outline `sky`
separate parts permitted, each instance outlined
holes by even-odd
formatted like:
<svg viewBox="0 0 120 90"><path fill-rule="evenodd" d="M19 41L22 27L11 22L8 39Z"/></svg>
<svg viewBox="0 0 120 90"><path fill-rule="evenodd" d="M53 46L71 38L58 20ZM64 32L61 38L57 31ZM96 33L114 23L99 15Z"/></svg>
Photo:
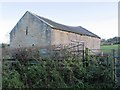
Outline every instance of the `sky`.
<svg viewBox="0 0 120 90"><path fill-rule="evenodd" d="M9 43L9 34L19 20L24 14L27 11L29 11L38 15L52 20L59 23L71 26L81 26L94 33L101 37L102 39L106 39L111 38L115 36L118 36L118 2L1 2L0 5L0 43Z"/></svg>

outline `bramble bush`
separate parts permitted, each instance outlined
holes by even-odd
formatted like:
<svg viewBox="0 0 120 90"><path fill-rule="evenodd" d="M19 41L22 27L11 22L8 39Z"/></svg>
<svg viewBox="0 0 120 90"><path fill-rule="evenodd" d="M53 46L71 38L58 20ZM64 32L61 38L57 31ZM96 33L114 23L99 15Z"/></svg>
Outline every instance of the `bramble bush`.
<svg viewBox="0 0 120 90"><path fill-rule="evenodd" d="M57 60L53 60L50 58L49 57L47 58L41 59L43 58L31 59L27 59L25 63L21 63L20 58L20 56L18 60L16 57L16 63L10 65L3 63L3 75L2 84L3 88L85 88L89 90L89 88L97 88L95 89L104 88L113 88L114 86L114 82L111 76L110 68L106 68L105 66L97 64L98 63L93 61L93 63L85 67L84 65L83 67L83 63L81 59L81 58L76 57L78 58L68 57L66 58L61 61ZM22 61L23 59L24 55L23 57L22 55Z"/></svg>

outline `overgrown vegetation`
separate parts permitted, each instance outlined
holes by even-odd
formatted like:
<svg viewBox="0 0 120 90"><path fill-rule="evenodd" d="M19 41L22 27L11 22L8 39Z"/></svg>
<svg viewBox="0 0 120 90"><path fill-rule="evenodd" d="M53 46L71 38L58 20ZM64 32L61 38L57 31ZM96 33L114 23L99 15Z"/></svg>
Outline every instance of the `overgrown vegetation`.
<svg viewBox="0 0 120 90"><path fill-rule="evenodd" d="M52 58L48 57L47 57L43 59L42 58L26 59L27 54L23 54L22 56L20 55L19 59L17 54L17 56L14 63L3 63L3 77L2 82L3 88L84 88L89 90L89 88L95 88L96 90L101 88L104 89L109 88L113 88L114 86L114 81L112 77L112 75L111 68L103 65L94 60L89 65L85 66L81 58L79 57L75 58L71 57L73 56L64 58L62 61L58 60L53 60ZM90 62L86 60L86 64ZM25 60L25 62L22 61Z"/></svg>

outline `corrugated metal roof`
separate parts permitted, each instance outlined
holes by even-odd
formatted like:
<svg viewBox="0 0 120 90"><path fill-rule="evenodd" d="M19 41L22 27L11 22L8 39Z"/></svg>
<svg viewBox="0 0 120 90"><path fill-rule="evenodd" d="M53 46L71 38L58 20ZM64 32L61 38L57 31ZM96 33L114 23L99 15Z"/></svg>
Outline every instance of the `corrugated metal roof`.
<svg viewBox="0 0 120 90"><path fill-rule="evenodd" d="M35 14L32 15L34 15L40 19L41 20L42 19L44 21L53 28L59 29L63 31L71 32L79 34L84 35L95 37L100 38L100 37L86 29L80 26L75 27L71 26L69 26L57 23L49 19L39 16Z"/></svg>

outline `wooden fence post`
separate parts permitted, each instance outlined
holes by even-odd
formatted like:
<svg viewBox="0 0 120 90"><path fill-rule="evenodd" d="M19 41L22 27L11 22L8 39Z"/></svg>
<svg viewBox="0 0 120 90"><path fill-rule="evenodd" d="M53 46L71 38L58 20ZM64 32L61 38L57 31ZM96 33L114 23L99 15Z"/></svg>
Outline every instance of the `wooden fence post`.
<svg viewBox="0 0 120 90"><path fill-rule="evenodd" d="M83 68L85 65L85 63L84 52L85 54L84 49L84 42L83 45L83 57L82 55L83 59Z"/></svg>
<svg viewBox="0 0 120 90"><path fill-rule="evenodd" d="M113 55L112 68L112 73L113 75L112 76L115 83L115 50L113 48Z"/></svg>
<svg viewBox="0 0 120 90"><path fill-rule="evenodd" d="M89 49L87 47L85 50L85 60L86 58L85 63L86 68L89 64Z"/></svg>

